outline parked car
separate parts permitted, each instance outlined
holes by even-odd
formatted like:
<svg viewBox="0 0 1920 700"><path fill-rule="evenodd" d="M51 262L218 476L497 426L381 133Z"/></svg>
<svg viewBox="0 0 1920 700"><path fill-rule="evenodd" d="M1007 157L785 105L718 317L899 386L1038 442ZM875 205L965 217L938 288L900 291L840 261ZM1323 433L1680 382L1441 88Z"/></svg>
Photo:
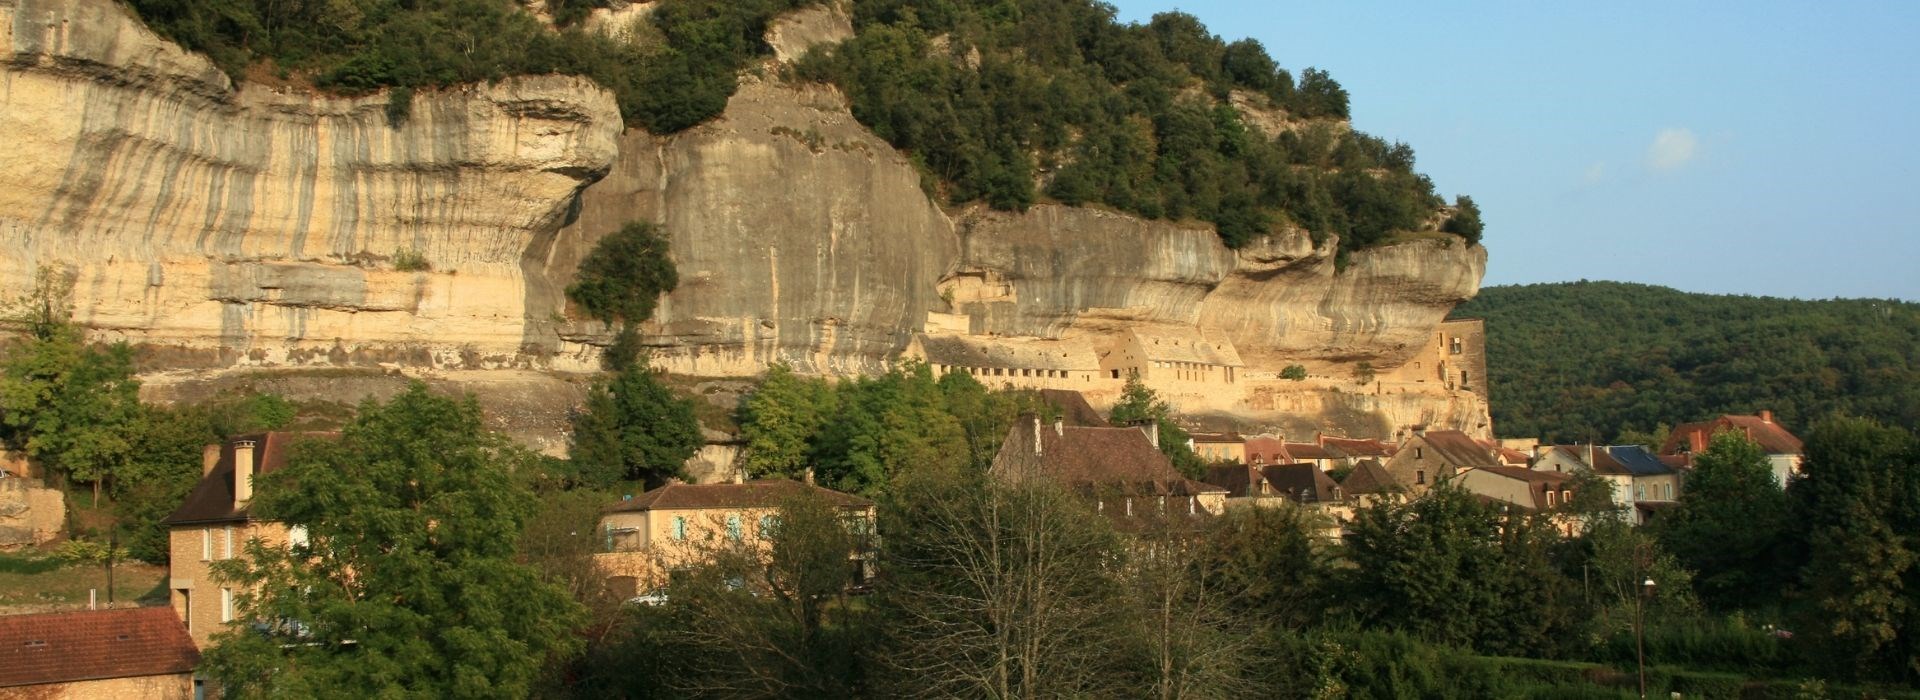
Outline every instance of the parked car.
<svg viewBox="0 0 1920 700"><path fill-rule="evenodd" d="M657 589L647 593L630 598L626 602L627 605L636 605L654 607L665 605L668 601L668 595L664 589Z"/></svg>

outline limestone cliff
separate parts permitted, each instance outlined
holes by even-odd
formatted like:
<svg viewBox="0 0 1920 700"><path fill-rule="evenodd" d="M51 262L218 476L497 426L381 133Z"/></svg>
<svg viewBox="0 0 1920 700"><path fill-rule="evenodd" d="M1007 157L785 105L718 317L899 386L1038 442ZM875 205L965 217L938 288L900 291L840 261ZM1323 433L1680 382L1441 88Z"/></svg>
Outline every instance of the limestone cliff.
<svg viewBox="0 0 1920 700"><path fill-rule="evenodd" d="M833 87L784 81L780 64L852 33L844 9L835 4L798 13L769 28L775 59L749 73L719 119L668 137L621 129L611 95L578 78L528 77L415 95L405 120L390 119L388 96L340 97L248 85L236 88L209 63L155 37L109 0L0 0L0 33L8 41L0 82L0 220L0 296L17 296L40 265L75 271L77 317L100 336L142 343L161 369L393 365L480 387L547 385L501 379L498 369L544 372L591 369L607 330L570 314L562 293L580 259L599 238L631 220L658 221L669 234L682 282L643 331L657 363L684 375L749 376L780 360L807 372L846 375L889 367L917 333L942 329L1001 337L1072 338L1149 325L1227 335L1244 360L1246 381L1225 392L1183 387L1167 391L1188 410L1243 423L1379 435L1413 422L1485 430L1485 398L1398 377L1452 306L1475 293L1486 253L1446 236L1364 250L1337 271L1331 246L1292 232L1234 251L1204 226L1144 220L1098 209L1042 205L1023 213L941 209L928 195L911 160L859 124ZM1313 379L1286 383L1273 378L1288 363L1310 367ZM1365 385L1348 376L1363 361L1388 375ZM164 382L163 396L190 396L177 375ZM1118 390L1115 382L1090 391L1098 404Z"/></svg>
<svg viewBox="0 0 1920 700"><path fill-rule="evenodd" d="M237 89L208 61L161 40L109 0L0 0L0 29L7 51L0 76L0 253L0 289L18 293L40 265L76 272L75 317L104 335L171 350L173 361L223 365L397 360L419 364L512 364L525 341L527 307L521 261L529 240L557 224L577 189L606 171L614 155L620 119L610 94L579 78L530 77L417 95L403 121L389 118L387 96L335 97L248 85ZM395 269L403 251L430 269Z"/></svg>

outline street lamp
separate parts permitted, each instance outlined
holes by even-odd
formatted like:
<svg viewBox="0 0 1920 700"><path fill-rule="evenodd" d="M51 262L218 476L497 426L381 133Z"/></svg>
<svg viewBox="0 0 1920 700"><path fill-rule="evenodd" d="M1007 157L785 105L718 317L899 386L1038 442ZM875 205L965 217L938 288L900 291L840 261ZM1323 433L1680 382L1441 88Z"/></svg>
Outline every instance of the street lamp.
<svg viewBox="0 0 1920 700"><path fill-rule="evenodd" d="M1646 661L1644 649L1644 609L1647 601L1651 599L1656 589L1656 582L1650 577L1645 577L1641 583L1635 597L1635 627L1640 697L1643 700L1647 697L1646 668Z"/></svg>

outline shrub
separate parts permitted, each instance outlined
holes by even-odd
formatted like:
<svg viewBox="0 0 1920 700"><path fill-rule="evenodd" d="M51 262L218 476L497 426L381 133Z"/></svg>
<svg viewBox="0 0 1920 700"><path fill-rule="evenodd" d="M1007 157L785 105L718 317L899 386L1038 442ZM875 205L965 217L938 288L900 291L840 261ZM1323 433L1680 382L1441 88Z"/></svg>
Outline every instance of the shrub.
<svg viewBox="0 0 1920 700"><path fill-rule="evenodd" d="M408 248L397 251L393 257L394 270L408 272L427 271L431 269L431 265L423 253L417 250Z"/></svg>
<svg viewBox="0 0 1920 700"><path fill-rule="evenodd" d="M389 91L385 112L390 127L398 127L405 123L410 115L413 96L413 89L403 86L394 88Z"/></svg>
<svg viewBox="0 0 1920 700"><path fill-rule="evenodd" d="M1280 378L1295 381L1304 381L1308 376L1305 367L1296 363L1285 367L1279 374Z"/></svg>
<svg viewBox="0 0 1920 700"><path fill-rule="evenodd" d="M81 539L73 539L62 543L56 550L55 555L59 560L69 565L102 564L108 559L110 552L115 559L125 560L128 556L125 547L115 547L110 550L107 543Z"/></svg>
<svg viewBox="0 0 1920 700"><path fill-rule="evenodd" d="M650 319L660 296L673 290L678 284L677 272L669 255L669 241L650 222L629 222L618 231L601 240L581 262L575 282L567 288L567 297L586 310L589 315L610 325L619 322L637 324Z"/></svg>

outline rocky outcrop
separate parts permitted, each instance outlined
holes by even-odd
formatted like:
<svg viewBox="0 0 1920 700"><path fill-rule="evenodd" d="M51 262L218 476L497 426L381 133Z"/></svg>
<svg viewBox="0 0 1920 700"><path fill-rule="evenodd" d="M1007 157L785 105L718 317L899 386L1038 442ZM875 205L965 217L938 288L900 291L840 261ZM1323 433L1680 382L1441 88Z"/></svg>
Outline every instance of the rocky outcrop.
<svg viewBox="0 0 1920 700"><path fill-rule="evenodd" d="M558 225L578 189L608 170L620 121L611 95L579 77L528 77L425 93L390 107L389 96L337 97L247 85L237 89L210 62L160 39L108 0L0 0L0 35L7 40L0 99L0 213L0 290L21 291L42 265L73 271L75 318L106 336L169 349L173 363L294 364L399 361L459 366L523 364L527 325L522 256L535 236Z"/></svg>
<svg viewBox="0 0 1920 700"><path fill-rule="evenodd" d="M1395 426L1423 420L1445 428L1484 422L1484 400L1421 387L1352 387L1346 378L1301 384L1265 382L1287 363L1333 378L1364 361L1388 371L1407 360L1454 304L1472 295L1484 270L1485 251L1439 235L1357 253L1337 271L1332 245L1294 231L1233 251L1205 226L1146 220L1104 210L1041 204L1023 213L940 209L911 161L854 120L844 97L828 86L784 82L779 65L852 32L844 6L831 4L794 13L769 27L772 62L748 72L720 118L667 138L620 127L612 96L582 79L546 76L423 93L391 109L389 96L339 97L232 84L206 61L157 38L109 0L0 0L0 29L10 53L0 68L0 179L0 296L18 295L41 265L74 271L77 318L102 336L145 344L161 366L274 368L379 364L451 378L452 371L593 369L608 329L569 313L563 291L592 244L629 221L655 221L668 233L681 282L642 331L657 364L686 375L749 377L776 360L816 374L851 375L887 368L915 334L931 329L1040 338L1098 335L1143 325L1227 334L1246 363L1244 385L1188 397L1197 410L1278 422L1309 410L1319 425ZM478 374L477 388L546 386ZM1261 128L1291 128L1282 113ZM169 394L191 395L174 376ZM551 449L559 437L529 437Z"/></svg>

